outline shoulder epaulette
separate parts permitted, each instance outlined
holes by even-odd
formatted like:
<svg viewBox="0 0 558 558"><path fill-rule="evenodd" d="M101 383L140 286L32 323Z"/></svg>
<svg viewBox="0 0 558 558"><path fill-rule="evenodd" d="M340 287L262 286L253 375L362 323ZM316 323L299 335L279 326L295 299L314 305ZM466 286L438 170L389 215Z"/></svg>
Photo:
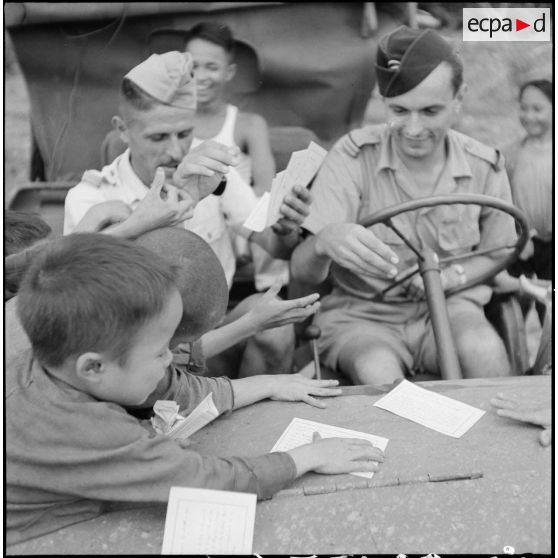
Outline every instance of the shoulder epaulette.
<svg viewBox="0 0 558 558"><path fill-rule="evenodd" d="M497 171L501 170L504 166L503 158L499 150L484 144L475 139L460 133L453 131L460 139L465 150L469 153L487 162Z"/></svg>
<svg viewBox="0 0 558 558"><path fill-rule="evenodd" d="M363 146L367 144L378 144L381 140L381 134L385 127L384 125L380 125L376 126L369 126L362 128L353 130L344 137L343 146L344 148L351 156L356 157Z"/></svg>
<svg viewBox="0 0 558 558"><path fill-rule="evenodd" d="M101 172L96 170L86 170L83 174L81 181L98 188L101 184L103 180L103 176Z"/></svg>

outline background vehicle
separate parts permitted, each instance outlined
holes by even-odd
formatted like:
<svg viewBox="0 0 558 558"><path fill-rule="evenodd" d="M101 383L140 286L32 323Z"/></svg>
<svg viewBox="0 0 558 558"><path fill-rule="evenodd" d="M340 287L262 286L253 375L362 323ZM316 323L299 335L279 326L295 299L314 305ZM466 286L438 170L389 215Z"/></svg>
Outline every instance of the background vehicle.
<svg viewBox="0 0 558 558"><path fill-rule="evenodd" d="M120 79L129 69L151 53L183 48L183 32L199 21L219 21L229 25L239 42L238 61L239 71L231 86L231 101L243 109L264 115L271 127L303 127L311 130L326 147L349 129L360 124L374 84L373 64L378 37L405 19L406 3L380 5L378 11L371 3L135 3L5 3L5 20L30 94L33 155L30 180L51 183L76 183L86 168L100 168L100 145L111 128L111 117L116 111Z"/></svg>

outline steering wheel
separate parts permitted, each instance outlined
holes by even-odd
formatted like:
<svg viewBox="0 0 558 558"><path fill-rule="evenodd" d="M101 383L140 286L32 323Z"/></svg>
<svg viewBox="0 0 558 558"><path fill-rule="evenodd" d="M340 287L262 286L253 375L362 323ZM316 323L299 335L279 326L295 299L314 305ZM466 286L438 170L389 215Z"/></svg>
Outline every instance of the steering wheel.
<svg viewBox="0 0 558 558"><path fill-rule="evenodd" d="M462 377L450 326L445 297L484 282L515 261L528 241L528 224L522 212L510 204L493 197L477 194L460 194L456 195L434 196L421 198L383 209L361 220L360 224L368 228L374 225L381 223L390 228L418 257L418 266L413 266L378 295L383 301L394 301L398 299L385 297L386 293L395 287L411 279L419 271L423 279L426 298L436 344L441 375L443 379L458 379ZM403 213L429 207L454 204L477 205L484 207L491 207L511 215L519 225L520 235L512 245L504 245L477 251L472 250L466 253L440 259L430 248L420 251L392 222L393 217ZM505 249L512 250L502 262L494 264L491 268L475 277L469 278L463 284L443 292L440 275L440 264L445 265L476 256L487 254Z"/></svg>
<svg viewBox="0 0 558 558"><path fill-rule="evenodd" d="M491 268L475 277L469 278L462 284L446 291L446 297L486 281L501 271L507 268L516 260L528 241L528 224L524 215L521 211L511 204L496 198L480 194L455 194L420 198L388 207L370 215L360 221L361 225L368 228L380 223L390 228L417 256L417 260L421 261L424 257L419 248L413 245L411 241L405 237L392 221L393 218L403 213L441 205L478 205L482 207L491 207L511 215L519 226L520 233L516 241L510 245L504 245L477 251L472 250L466 253L439 259L439 264L443 266L473 257L506 249L511 251L502 262L494 264ZM399 279L392 283L377 296L387 302L397 300L383 296L397 286L409 280L420 271L419 267L412 266L407 272L402 272Z"/></svg>

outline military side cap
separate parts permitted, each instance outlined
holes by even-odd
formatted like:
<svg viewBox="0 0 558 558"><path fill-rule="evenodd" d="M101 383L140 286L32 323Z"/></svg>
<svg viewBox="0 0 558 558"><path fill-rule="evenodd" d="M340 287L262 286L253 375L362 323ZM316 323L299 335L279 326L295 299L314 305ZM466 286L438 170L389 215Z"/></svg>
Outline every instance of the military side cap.
<svg viewBox="0 0 558 558"><path fill-rule="evenodd" d="M162 103L181 109L196 109L196 84L194 76L192 58L190 54L176 51L172 51L161 54L154 54L128 72L125 77L131 81L149 95Z"/></svg>
<svg viewBox="0 0 558 558"><path fill-rule="evenodd" d="M382 38L378 47L376 69L380 94L385 97L394 97L410 91L426 78L440 63L453 57L454 53L450 44L436 32L430 29L424 30L412 29L406 26L401 26Z"/></svg>

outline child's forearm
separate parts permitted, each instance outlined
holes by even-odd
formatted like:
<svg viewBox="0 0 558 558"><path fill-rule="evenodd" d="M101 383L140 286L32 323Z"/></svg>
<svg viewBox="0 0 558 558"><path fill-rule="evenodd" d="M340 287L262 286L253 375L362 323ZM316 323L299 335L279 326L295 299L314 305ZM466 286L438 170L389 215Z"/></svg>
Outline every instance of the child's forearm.
<svg viewBox="0 0 558 558"><path fill-rule="evenodd" d="M274 380L273 376L265 375L232 380L231 383L233 388L234 398L234 405L233 409L237 409L270 397L274 394L274 390L273 386Z"/></svg>
<svg viewBox="0 0 558 558"><path fill-rule="evenodd" d="M249 315L245 314L236 320L223 326L208 332L202 336L201 340L203 348L203 352L206 358L210 358L222 352L232 346L254 335L257 331L255 325L250 319Z"/></svg>
<svg viewBox="0 0 558 558"><path fill-rule="evenodd" d="M299 232L297 230L285 235L276 235L272 229L268 228L263 231L255 233L249 238L269 253L273 258L287 260L289 259L294 249L298 244L300 240Z"/></svg>

